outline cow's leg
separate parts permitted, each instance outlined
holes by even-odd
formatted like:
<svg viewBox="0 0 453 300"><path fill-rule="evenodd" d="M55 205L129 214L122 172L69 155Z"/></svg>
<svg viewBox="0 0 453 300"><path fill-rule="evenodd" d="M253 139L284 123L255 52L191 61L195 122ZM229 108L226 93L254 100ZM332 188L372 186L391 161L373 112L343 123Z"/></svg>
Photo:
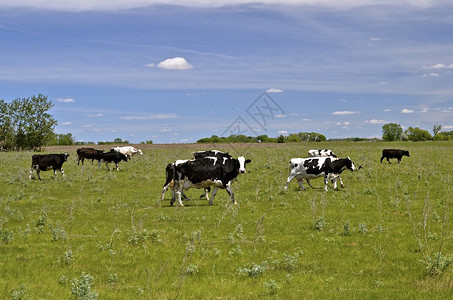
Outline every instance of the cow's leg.
<svg viewBox="0 0 453 300"><path fill-rule="evenodd" d="M212 188L208 187L204 189L205 193L206 194L201 194L200 197L201 198L205 197L207 201L208 199L209 201L209 193L211 189Z"/></svg>
<svg viewBox="0 0 453 300"><path fill-rule="evenodd" d="M401 158L397 158L398 162L399 165L401 161Z"/></svg>
<svg viewBox="0 0 453 300"><path fill-rule="evenodd" d="M38 165L37 169L35 165L36 172L37 170L38 179L41 180L42 180L40 177L40 170Z"/></svg>
<svg viewBox="0 0 453 300"><path fill-rule="evenodd" d="M209 202L209 205L212 205L214 196L215 196L218 190L218 189L215 185L212 190L212 192L210 200L208 198Z"/></svg>
<svg viewBox="0 0 453 300"><path fill-rule="evenodd" d="M391 163L389 159L389 157L387 157L387 160L390 165Z"/></svg>
<svg viewBox="0 0 453 300"><path fill-rule="evenodd" d="M342 180L340 176L338 174L338 178L340 182L341 187L344 188L344 185Z"/></svg>
<svg viewBox="0 0 453 300"><path fill-rule="evenodd" d="M108 165L108 162L106 162L106 166L109 171L110 171L110 169Z"/></svg>
<svg viewBox="0 0 453 300"><path fill-rule="evenodd" d="M32 166L30 169L29 173L29 177L28 177L30 181L31 179L34 167Z"/></svg>
<svg viewBox="0 0 453 300"><path fill-rule="evenodd" d="M165 193L168 189L168 186L169 184L165 185L164 184L162 191L161 197L161 201L165 200L164 199Z"/></svg>
<svg viewBox="0 0 453 300"><path fill-rule="evenodd" d="M237 205L237 203L235 199L234 198L234 194L231 188L231 181L229 182L225 185L225 188L229 195L234 205ZM211 200L212 202L212 198L211 196Z"/></svg>
<svg viewBox="0 0 453 300"><path fill-rule="evenodd" d="M309 179L307 178L304 179L306 180L308 185L313 189L315 188L311 185L311 184Z"/></svg>
<svg viewBox="0 0 453 300"><path fill-rule="evenodd" d="M324 190L327 191L328 191L328 177L327 173L324 177L324 183L325 185Z"/></svg>
<svg viewBox="0 0 453 300"><path fill-rule="evenodd" d="M287 179L286 186L285 184L284 190L287 190L288 188L288 186L291 181L294 177L294 175L292 174L290 174ZM300 186L300 183L299 184Z"/></svg>
<svg viewBox="0 0 453 300"><path fill-rule="evenodd" d="M62 174L63 178L65 178L65 174L63 168L60 168L60 170Z"/></svg>
<svg viewBox="0 0 453 300"><path fill-rule="evenodd" d="M98 163L98 168L100 172L101 169L101 160L99 160Z"/></svg>
<svg viewBox="0 0 453 300"><path fill-rule="evenodd" d="M181 195L183 192L183 183L179 183L179 181L175 186L174 191L175 189L175 194L176 194L179 206L183 207L184 206L182 202ZM172 199L171 206L175 200L176 199Z"/></svg>
<svg viewBox="0 0 453 300"><path fill-rule="evenodd" d="M386 156L382 156L380 160L381 164L382 162L382 161L385 157Z"/></svg>
<svg viewBox="0 0 453 300"><path fill-rule="evenodd" d="M57 174L56 176L57 170L56 168L53 168L54 174L54 180L58 179L57 178Z"/></svg>
<svg viewBox="0 0 453 300"><path fill-rule="evenodd" d="M119 166L117 162L115 162L116 166L116 170L119 171Z"/></svg>
<svg viewBox="0 0 453 300"><path fill-rule="evenodd" d="M186 195L182 189L181 194L183 196L185 200L189 200L189 199Z"/></svg>

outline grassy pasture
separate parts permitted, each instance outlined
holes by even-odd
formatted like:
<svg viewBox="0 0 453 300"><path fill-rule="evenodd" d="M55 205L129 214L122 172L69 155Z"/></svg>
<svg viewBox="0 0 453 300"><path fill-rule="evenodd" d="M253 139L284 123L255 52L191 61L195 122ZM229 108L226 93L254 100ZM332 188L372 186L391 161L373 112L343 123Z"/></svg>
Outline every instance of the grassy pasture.
<svg viewBox="0 0 453 300"><path fill-rule="evenodd" d="M202 190L189 190L185 207L169 207L171 192L160 202L161 189L165 179L165 165L177 159L190 158L192 151L203 150L203 145L148 145L141 148L145 154L120 163L120 171L108 171L103 164L100 172L95 164L76 165L76 147L55 149L47 148L45 153L66 151L71 154L64 166L66 180L58 172L56 182L51 171L41 173L41 182L34 173L33 180L28 180L32 152L0 153L0 299L42 299L95 298L95 292L100 299L233 298L361 298L450 298L453 276L451 265L453 251L452 204L453 143L370 143L323 143L236 145L231 150L228 145L215 145L221 150L243 152L252 160L245 175L240 175L232 187L239 205L233 206L225 190L219 190L211 208L205 199L197 199ZM299 191L295 179L286 191L282 191L288 175L288 160L293 157L305 157L308 149L329 148L341 157L348 156L363 169L353 173L346 170L342 175L346 188L324 192L322 179L313 180L314 190ZM383 148L409 149L411 157L403 157L401 165L378 162Z"/></svg>

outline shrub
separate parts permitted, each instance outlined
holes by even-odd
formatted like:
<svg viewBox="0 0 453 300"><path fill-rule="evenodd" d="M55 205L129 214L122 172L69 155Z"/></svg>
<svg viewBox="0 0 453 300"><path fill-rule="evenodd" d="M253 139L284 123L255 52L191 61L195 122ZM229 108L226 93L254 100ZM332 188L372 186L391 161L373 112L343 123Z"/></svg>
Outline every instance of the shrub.
<svg viewBox="0 0 453 300"><path fill-rule="evenodd" d="M91 290L91 287L94 282L94 278L90 274L86 274L83 272L78 280L77 278L76 278L72 280L71 287L71 293L79 300L93 300L98 298L98 293L94 291Z"/></svg>

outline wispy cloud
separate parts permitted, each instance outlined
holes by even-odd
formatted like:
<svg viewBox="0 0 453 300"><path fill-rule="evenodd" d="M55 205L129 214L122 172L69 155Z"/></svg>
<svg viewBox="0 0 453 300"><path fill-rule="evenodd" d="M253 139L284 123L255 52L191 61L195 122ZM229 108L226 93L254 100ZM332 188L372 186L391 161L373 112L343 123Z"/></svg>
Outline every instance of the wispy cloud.
<svg viewBox="0 0 453 300"><path fill-rule="evenodd" d="M331 114L336 115L348 115L359 114L359 112L355 111L336 111Z"/></svg>
<svg viewBox="0 0 453 300"><path fill-rule="evenodd" d="M448 64L448 65L440 63L426 67L428 69L453 69L453 64Z"/></svg>
<svg viewBox="0 0 453 300"><path fill-rule="evenodd" d="M57 101L63 103L74 103L75 101L74 99L70 98L57 98Z"/></svg>
<svg viewBox="0 0 453 300"><path fill-rule="evenodd" d="M275 88L271 88L265 91L268 93L281 93L284 91L281 89Z"/></svg>
<svg viewBox="0 0 453 300"><path fill-rule="evenodd" d="M158 114L154 115L136 116L124 116L120 117L120 119L127 120L155 120L170 119L174 119L178 118L178 115L173 113L169 114Z"/></svg>
<svg viewBox="0 0 453 300"><path fill-rule="evenodd" d="M102 113L97 113L93 114L87 114L87 116L91 118L98 117L102 117L105 115Z"/></svg>
<svg viewBox="0 0 453 300"><path fill-rule="evenodd" d="M388 123L387 121L380 119L370 119L372 120L368 120L364 121L365 123L374 124L384 124Z"/></svg>

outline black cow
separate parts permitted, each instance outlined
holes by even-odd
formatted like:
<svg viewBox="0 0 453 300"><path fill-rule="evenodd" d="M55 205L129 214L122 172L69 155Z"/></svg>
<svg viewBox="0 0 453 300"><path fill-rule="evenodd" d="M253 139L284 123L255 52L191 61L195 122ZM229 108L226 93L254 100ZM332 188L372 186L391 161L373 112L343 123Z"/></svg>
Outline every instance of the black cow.
<svg viewBox="0 0 453 300"><path fill-rule="evenodd" d="M211 198L208 204L212 205L213 199L217 192L218 188L226 189L230 197L234 204L237 204L231 186L232 182L238 175L246 172L246 164L252 161L241 156L237 159L231 158L226 158L208 157L195 160L190 160L182 164L175 165L175 185L174 189L178 199L179 205L183 206L181 199L181 194L184 189L197 188L205 188L210 186L214 186ZM173 205L175 199L172 199L170 204Z"/></svg>
<svg viewBox="0 0 453 300"><path fill-rule="evenodd" d="M382 156L380 160L381 164L385 157L390 165L391 163L389 159L391 158L395 158L398 160L398 164L401 162L402 156L406 155L404 156L410 157L409 152L409 151L397 149L384 149L382 152Z"/></svg>
<svg viewBox="0 0 453 300"><path fill-rule="evenodd" d="M101 160L99 163L99 170L101 162L102 161L106 163L106 166L109 171L110 171L110 169L108 165L109 162L114 162L116 166L116 170L119 171L118 164L122 160L127 162L128 160L127 156L121 153L114 151L112 151L108 152L103 152L101 156Z"/></svg>
<svg viewBox="0 0 453 300"><path fill-rule="evenodd" d="M84 160L87 159L91 159L92 163L93 163L94 160L98 160L99 163L102 158L102 155L103 151L92 148L79 148L81 149L77 149L78 161L78 166L81 160L82 161L82 165L84 164Z"/></svg>
<svg viewBox="0 0 453 300"><path fill-rule="evenodd" d="M62 174L63 178L65 175L62 167L63 163L67 161L69 154L65 153L60 154L56 154L34 155L32 157L32 163L31 168L29 172L29 178L30 180L34 169L36 171L39 179L41 180L40 175L40 171L46 171L50 169L54 169L54 179L56 179L56 171L59 170Z"/></svg>

